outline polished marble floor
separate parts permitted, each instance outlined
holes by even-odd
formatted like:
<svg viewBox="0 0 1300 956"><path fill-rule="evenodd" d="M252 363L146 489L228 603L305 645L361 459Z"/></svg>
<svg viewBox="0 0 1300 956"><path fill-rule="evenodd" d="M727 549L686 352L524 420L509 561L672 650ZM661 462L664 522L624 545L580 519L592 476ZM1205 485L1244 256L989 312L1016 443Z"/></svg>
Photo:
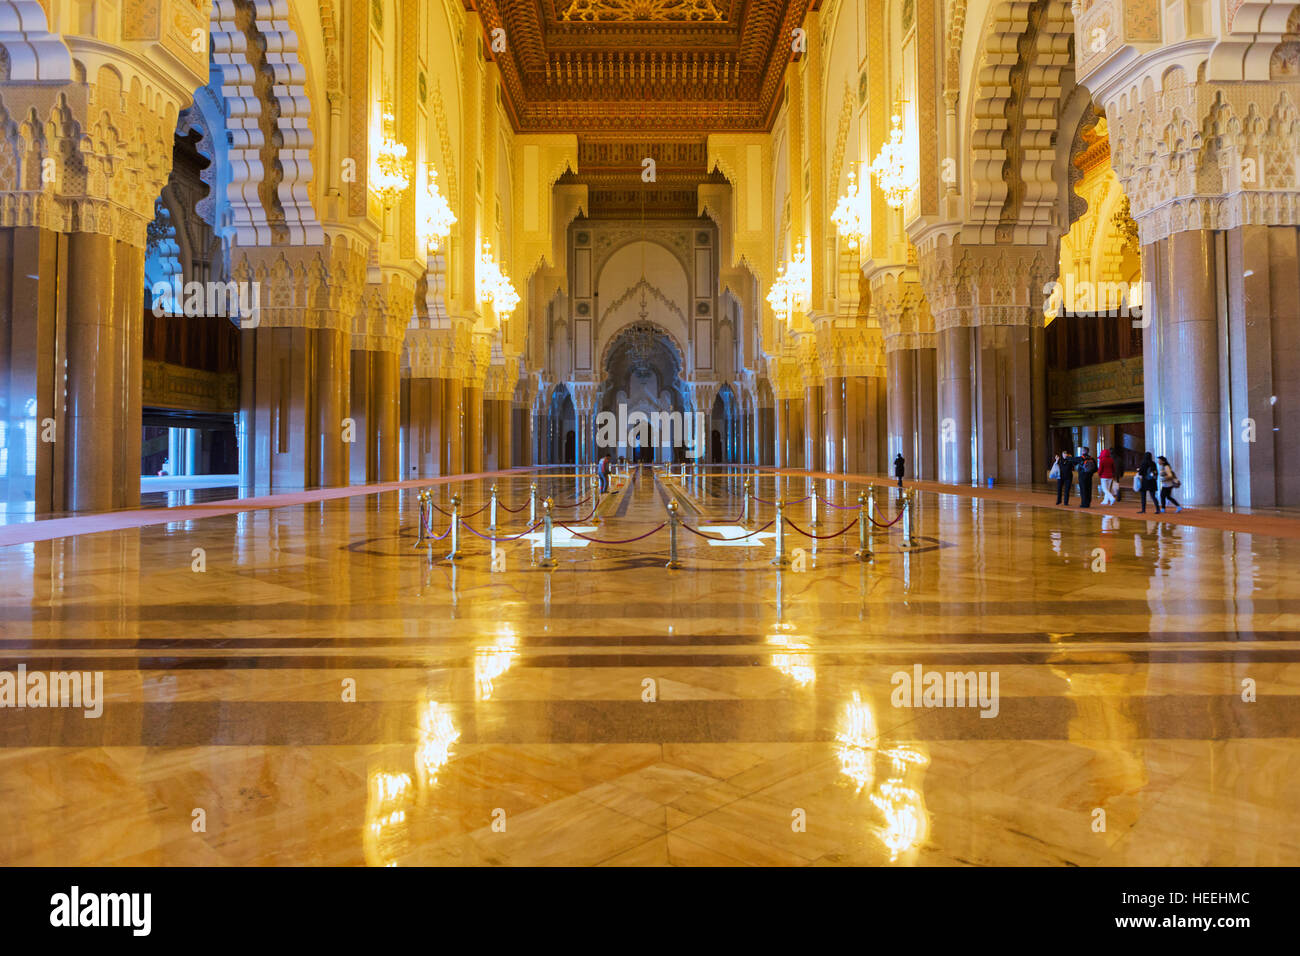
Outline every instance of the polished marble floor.
<svg viewBox="0 0 1300 956"><path fill-rule="evenodd" d="M643 470L590 514L585 479L553 473L501 477L501 538L525 532L530 481L556 501L555 569L541 569L537 536L490 543L466 531L459 564L446 563L447 539L416 549L416 493L409 489L40 541L0 547L0 671L103 671L102 717L67 708L0 708L0 864L1167 865L1298 865L1300 856L1300 539L920 492L916 547L903 548L899 525L872 537L872 561L857 561L858 529L818 541L786 528L791 569L774 568L772 529L728 546L679 530L680 569L668 570L668 529L631 544L608 544L653 530L673 497L686 525L733 538L771 522L773 506L759 502L744 526L738 474L680 481ZM995 707L900 706L894 684L918 671L998 676ZM806 500L785 511L798 530L830 536L858 514L822 505L815 530ZM435 502L446 511L456 491L467 514L485 505L490 479L437 485ZM807 478L754 476L757 498L803 498ZM834 504L856 503L860 485L818 482L818 490ZM897 514L895 492L879 489L880 522ZM486 535L486 510L466 520Z"/></svg>

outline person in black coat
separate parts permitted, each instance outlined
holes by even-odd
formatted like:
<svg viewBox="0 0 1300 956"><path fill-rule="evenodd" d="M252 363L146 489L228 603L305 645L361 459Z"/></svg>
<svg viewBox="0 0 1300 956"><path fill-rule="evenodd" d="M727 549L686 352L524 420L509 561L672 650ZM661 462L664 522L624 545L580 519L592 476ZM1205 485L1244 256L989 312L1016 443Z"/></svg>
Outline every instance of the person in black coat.
<svg viewBox="0 0 1300 956"><path fill-rule="evenodd" d="M900 490L903 486L903 480L905 473L905 460L902 454L898 453L893 462L893 471L898 483Z"/></svg>
<svg viewBox="0 0 1300 956"><path fill-rule="evenodd" d="M1068 451L1063 451L1056 457L1055 466L1057 470L1057 504L1069 505L1070 494L1073 487L1073 475L1076 461Z"/></svg>
<svg viewBox="0 0 1300 956"><path fill-rule="evenodd" d="M1141 506L1140 513L1146 513L1146 503L1148 494L1157 514L1162 513L1163 509L1157 495L1157 490L1159 471L1151 453L1147 451L1138 468L1141 484L1140 496L1141 500Z"/></svg>
<svg viewBox="0 0 1300 956"><path fill-rule="evenodd" d="M1091 508L1094 479L1094 475L1098 469L1096 460L1092 458L1089 450L1085 448L1076 462L1076 471L1078 472L1080 508Z"/></svg>

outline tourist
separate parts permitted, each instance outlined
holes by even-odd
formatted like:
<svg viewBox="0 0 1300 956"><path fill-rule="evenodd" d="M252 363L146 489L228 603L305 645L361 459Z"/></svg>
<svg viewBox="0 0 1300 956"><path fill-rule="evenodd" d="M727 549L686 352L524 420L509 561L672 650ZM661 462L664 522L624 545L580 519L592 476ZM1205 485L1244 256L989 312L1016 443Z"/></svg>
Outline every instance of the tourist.
<svg viewBox="0 0 1300 956"><path fill-rule="evenodd" d="M1135 476L1135 489L1139 491L1141 496L1141 506L1140 513L1145 513L1147 496L1149 495L1157 514L1162 513L1162 507L1156 495L1158 470L1150 452L1146 452Z"/></svg>
<svg viewBox="0 0 1300 956"><path fill-rule="evenodd" d="M1103 505L1114 505L1117 501L1117 464L1109 448L1105 448L1100 453L1098 461L1098 474L1101 490L1104 496Z"/></svg>
<svg viewBox="0 0 1300 956"><path fill-rule="evenodd" d="M1073 472L1075 464L1075 460L1068 451L1064 451L1057 455L1049 475L1057 480L1057 497L1056 504L1068 506L1073 483Z"/></svg>
<svg viewBox="0 0 1300 956"><path fill-rule="evenodd" d="M1160 494L1160 502L1163 508L1167 510L1170 502L1174 504L1177 512L1181 512L1183 507L1173 494L1173 489L1181 486L1181 482L1165 456L1159 456Z"/></svg>
<svg viewBox="0 0 1300 956"><path fill-rule="evenodd" d="M903 480L905 473L905 460L900 451L896 456L893 462L893 471L900 489L903 489Z"/></svg>
<svg viewBox="0 0 1300 956"><path fill-rule="evenodd" d="M600 493L604 494L609 491L610 456L606 453L600 460L598 464L598 471L599 487Z"/></svg>
<svg viewBox="0 0 1300 956"><path fill-rule="evenodd" d="M1079 476L1079 495L1081 508L1090 508L1092 503L1094 476L1098 469L1096 460L1092 457L1088 448L1082 448L1080 456L1077 460L1076 470Z"/></svg>

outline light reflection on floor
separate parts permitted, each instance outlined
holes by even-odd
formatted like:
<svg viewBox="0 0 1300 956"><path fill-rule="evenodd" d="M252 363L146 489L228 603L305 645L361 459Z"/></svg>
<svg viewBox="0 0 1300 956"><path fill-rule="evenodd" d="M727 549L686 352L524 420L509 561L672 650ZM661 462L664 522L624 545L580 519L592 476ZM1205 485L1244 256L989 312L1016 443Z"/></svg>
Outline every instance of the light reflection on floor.
<svg viewBox="0 0 1300 956"><path fill-rule="evenodd" d="M773 538L752 547L722 547L680 531L681 570L669 571L667 529L635 544L556 548L557 569L539 569L540 539L488 543L466 533L458 567L415 545L415 494L406 491L0 548L0 670L104 670L107 701L98 721L67 709L0 709L0 864L1079 864L1297 864L1300 860L1300 704L1300 541L950 497L920 496L918 548L901 549L897 529L872 538L873 562L857 562L858 530L817 542L786 528L785 548L802 551L801 572L772 567ZM559 521L604 541L633 537L661 522L671 493L686 524L731 537L741 510L739 477L656 484L646 473L587 520L585 479L541 477ZM992 720L973 707L896 706L895 674L998 672L1000 703ZM806 495L806 483L761 476L753 488L761 499ZM527 502L529 476L495 479L511 507ZM832 534L858 513L822 507L816 534ZM488 481L461 486L466 513L485 504ZM503 516L500 538L526 529L528 508ZM858 485L824 486L836 504L857 502ZM772 520L771 506L756 504L750 529ZM808 530L807 503L788 509L793 523ZM881 492L878 515L893 518L898 502ZM468 521L486 534L486 513Z"/></svg>

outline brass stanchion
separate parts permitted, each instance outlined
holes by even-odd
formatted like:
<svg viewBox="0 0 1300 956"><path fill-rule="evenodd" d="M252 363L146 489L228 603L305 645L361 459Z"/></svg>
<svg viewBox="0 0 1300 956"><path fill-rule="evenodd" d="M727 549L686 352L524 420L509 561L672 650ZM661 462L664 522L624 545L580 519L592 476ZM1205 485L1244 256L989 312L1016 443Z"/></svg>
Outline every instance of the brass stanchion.
<svg viewBox="0 0 1300 956"><path fill-rule="evenodd" d="M744 481L743 491L744 498L742 512L742 524L746 526L750 523L750 481L747 477Z"/></svg>
<svg viewBox="0 0 1300 956"><path fill-rule="evenodd" d="M818 526L818 500L816 479L811 479L810 484L811 488L810 493L810 504L811 514L810 527L815 528Z"/></svg>
<svg viewBox="0 0 1300 956"><path fill-rule="evenodd" d="M463 555L460 549L460 516L459 512L460 502L459 494L451 496L452 509L450 539L450 551L445 559L454 562L461 559Z"/></svg>
<svg viewBox="0 0 1300 956"><path fill-rule="evenodd" d="M869 538L867 514L867 496L861 492L858 497L859 509L859 549L854 556L860 561L870 561L872 557L868 542Z"/></svg>
<svg viewBox="0 0 1300 956"><path fill-rule="evenodd" d="M537 487L536 481L532 481L530 485L530 499L529 522L530 528L536 525Z"/></svg>
<svg viewBox="0 0 1300 956"><path fill-rule="evenodd" d="M489 530L497 531L497 485L493 483L490 489L489 520Z"/></svg>
<svg viewBox="0 0 1300 956"><path fill-rule="evenodd" d="M544 552L542 558L538 562L538 566L545 568L553 568L557 563L552 553L552 538L553 524L552 511L553 503L551 498L547 497L543 503Z"/></svg>
<svg viewBox="0 0 1300 956"><path fill-rule="evenodd" d="M665 567L671 569L680 568L681 564L678 559L677 546L678 502L674 499L668 502L670 541L670 558Z"/></svg>
<svg viewBox="0 0 1300 956"><path fill-rule="evenodd" d="M775 505L776 511L775 526L776 530L775 539L775 554L771 564L780 567L786 567L790 565L790 559L785 555L784 548L783 512L784 504L783 499L778 498Z"/></svg>
<svg viewBox="0 0 1300 956"><path fill-rule="evenodd" d="M422 490L417 494L419 516L418 521L419 524L418 529L417 539L413 548L417 550L424 544L426 539L425 532L427 516L427 492Z"/></svg>
<svg viewBox="0 0 1300 956"><path fill-rule="evenodd" d="M868 530L869 535L873 537L877 534L876 519L876 489L874 485L868 488L867 496L868 496L867 504Z"/></svg>
<svg viewBox="0 0 1300 956"><path fill-rule="evenodd" d="M908 548L916 546L917 542L914 533L913 494L910 490L903 493L903 546Z"/></svg>

